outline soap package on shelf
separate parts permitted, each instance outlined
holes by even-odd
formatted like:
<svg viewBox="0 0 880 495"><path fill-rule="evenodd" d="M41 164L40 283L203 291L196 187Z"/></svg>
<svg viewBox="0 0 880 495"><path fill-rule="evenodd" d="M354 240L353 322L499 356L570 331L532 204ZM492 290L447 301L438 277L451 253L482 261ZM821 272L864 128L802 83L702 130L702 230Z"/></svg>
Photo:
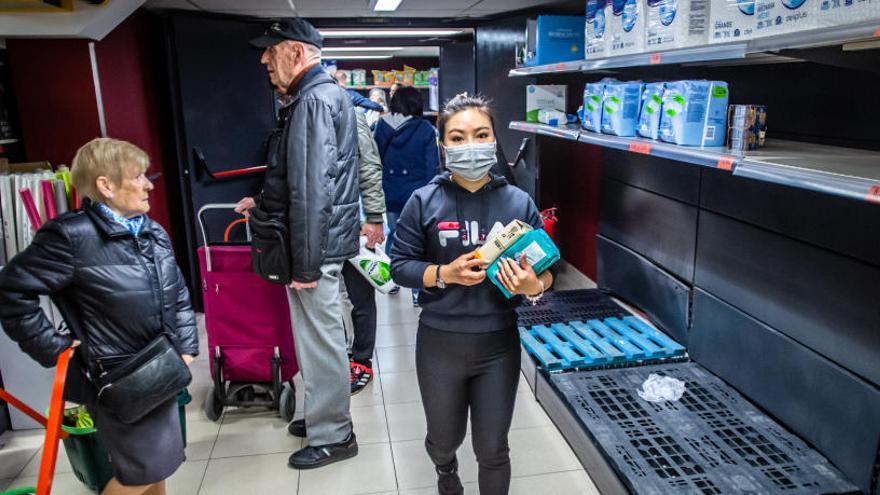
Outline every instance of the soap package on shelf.
<svg viewBox="0 0 880 495"><path fill-rule="evenodd" d="M526 112L526 122L540 123L539 116L541 110L556 110L564 113L566 106L567 85L528 85L526 89L527 91Z"/></svg>
<svg viewBox="0 0 880 495"><path fill-rule="evenodd" d="M731 150L740 151L751 151L763 146L765 140L767 125L767 107L763 105L730 105L728 112L728 134L727 145Z"/></svg>
<svg viewBox="0 0 880 495"><path fill-rule="evenodd" d="M350 72L350 76L349 83L352 86L361 87L366 86L366 69L355 69Z"/></svg>
<svg viewBox="0 0 880 495"><path fill-rule="evenodd" d="M645 47L647 51L655 51L706 45L708 39L709 19L709 0L647 0L646 31Z"/></svg>
<svg viewBox="0 0 880 495"><path fill-rule="evenodd" d="M608 55L606 3L610 3L610 0L587 0L586 4L585 27L585 56L588 60L593 59L602 58Z"/></svg>
<svg viewBox="0 0 880 495"><path fill-rule="evenodd" d="M595 132L601 132L602 124L603 102L605 89L607 84L615 82L615 80L607 78L595 83L586 83L584 93L583 111L582 128Z"/></svg>
<svg viewBox="0 0 880 495"><path fill-rule="evenodd" d="M721 43L737 41L745 41L752 38L755 27L755 0L711 0L710 15L710 26L709 43Z"/></svg>
<svg viewBox="0 0 880 495"><path fill-rule="evenodd" d="M641 81L613 83L606 85L603 98L602 123L602 133L626 137L635 137L639 119L639 113L644 85Z"/></svg>
<svg viewBox="0 0 880 495"><path fill-rule="evenodd" d="M726 138L727 110L729 95L727 83L719 81L693 80L667 82L663 98L663 107L659 135L661 140L685 146L693 146L716 147L723 146Z"/></svg>
<svg viewBox="0 0 880 495"><path fill-rule="evenodd" d="M608 40L608 51L610 56L637 54L645 51L645 24L646 0L610 0L612 16L606 18L606 29Z"/></svg>
<svg viewBox="0 0 880 495"><path fill-rule="evenodd" d="M640 136L656 140L659 140L659 131L662 112L665 83L660 82L658 83L646 83L642 92L641 103L637 133Z"/></svg>
<svg viewBox="0 0 880 495"><path fill-rule="evenodd" d="M763 37L809 30L822 27L819 14L822 0L756 0L755 11L756 26L753 37Z"/></svg>
<svg viewBox="0 0 880 495"><path fill-rule="evenodd" d="M487 269L487 278L500 289L507 299L514 297L501 283L499 272L501 259L508 258L518 261L524 253L528 262L532 267L536 274L540 274L545 271L560 259L560 252L544 229L534 229L527 232L521 236L498 257Z"/></svg>

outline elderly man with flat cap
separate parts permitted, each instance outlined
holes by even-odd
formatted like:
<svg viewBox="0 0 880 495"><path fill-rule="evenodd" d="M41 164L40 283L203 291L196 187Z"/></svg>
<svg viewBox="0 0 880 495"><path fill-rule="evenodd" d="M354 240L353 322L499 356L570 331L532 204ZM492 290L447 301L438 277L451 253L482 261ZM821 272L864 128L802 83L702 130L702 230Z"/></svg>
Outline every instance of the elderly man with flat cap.
<svg viewBox="0 0 880 495"><path fill-rule="evenodd" d="M279 127L270 139L267 171L262 194L256 199L243 197L236 210L244 213L259 203L260 209L286 219L289 225L292 278L288 293L298 361L305 386L304 421L290 425L290 432L308 439L307 446L291 455L288 465L297 469L316 468L355 456L358 450L350 415L349 365L339 292L339 277L345 261L355 256L359 250L360 217L359 209L357 124L350 97L321 66L322 36L312 25L298 17L272 23L261 36L251 41L252 46L264 49L260 62L266 66L271 83L284 102Z"/></svg>

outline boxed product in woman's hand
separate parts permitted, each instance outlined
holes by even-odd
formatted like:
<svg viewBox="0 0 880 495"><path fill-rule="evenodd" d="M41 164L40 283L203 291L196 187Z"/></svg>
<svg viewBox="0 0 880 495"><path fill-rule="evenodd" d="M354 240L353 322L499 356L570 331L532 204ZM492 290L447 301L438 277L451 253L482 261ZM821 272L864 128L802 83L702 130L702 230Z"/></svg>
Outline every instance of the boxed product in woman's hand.
<svg viewBox="0 0 880 495"><path fill-rule="evenodd" d="M487 270L487 276L502 292L508 299L514 296L501 283L499 271L499 262L506 258L514 259L518 263L522 255L525 254L527 262L531 265L536 274L540 274L545 271L560 259L560 254L558 249L546 232L542 229L535 229L524 233L491 264Z"/></svg>

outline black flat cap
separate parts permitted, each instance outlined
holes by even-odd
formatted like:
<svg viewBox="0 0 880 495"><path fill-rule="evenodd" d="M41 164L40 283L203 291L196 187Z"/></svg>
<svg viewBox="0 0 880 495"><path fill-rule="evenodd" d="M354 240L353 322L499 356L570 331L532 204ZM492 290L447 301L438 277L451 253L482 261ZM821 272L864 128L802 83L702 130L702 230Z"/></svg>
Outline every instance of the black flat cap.
<svg viewBox="0 0 880 495"><path fill-rule="evenodd" d="M323 38L318 30L310 23L300 18L296 17L276 21L269 25L262 36L253 39L249 42L253 47L263 49L284 41L291 40L310 44L318 48L322 48L323 44Z"/></svg>

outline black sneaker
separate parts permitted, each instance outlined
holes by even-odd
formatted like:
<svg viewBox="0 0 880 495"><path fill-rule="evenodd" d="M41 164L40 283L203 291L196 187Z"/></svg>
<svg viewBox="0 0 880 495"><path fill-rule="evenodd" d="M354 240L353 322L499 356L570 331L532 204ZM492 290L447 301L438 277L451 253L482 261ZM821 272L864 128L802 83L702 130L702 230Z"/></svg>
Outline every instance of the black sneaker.
<svg viewBox="0 0 880 495"><path fill-rule="evenodd" d="M351 395L355 395L363 390L373 379L373 373L371 368L365 365L352 360L350 363L350 377Z"/></svg>
<svg viewBox="0 0 880 495"><path fill-rule="evenodd" d="M304 438L307 436L305 421L304 419L300 419L292 421L288 424L288 432L292 435L297 437Z"/></svg>
<svg viewBox="0 0 880 495"><path fill-rule="evenodd" d="M400 286L395 285L388 293L390 295L395 295L399 293L401 289Z"/></svg>
<svg viewBox="0 0 880 495"><path fill-rule="evenodd" d="M339 443L320 446L308 446L292 454L289 459L289 467L300 470L317 468L354 457L358 454L358 447L355 435L352 431L347 440Z"/></svg>
<svg viewBox="0 0 880 495"><path fill-rule="evenodd" d="M453 459L452 462L445 466L434 466L438 476L438 493L441 495L464 495L464 490L457 471L458 467L457 459Z"/></svg>

